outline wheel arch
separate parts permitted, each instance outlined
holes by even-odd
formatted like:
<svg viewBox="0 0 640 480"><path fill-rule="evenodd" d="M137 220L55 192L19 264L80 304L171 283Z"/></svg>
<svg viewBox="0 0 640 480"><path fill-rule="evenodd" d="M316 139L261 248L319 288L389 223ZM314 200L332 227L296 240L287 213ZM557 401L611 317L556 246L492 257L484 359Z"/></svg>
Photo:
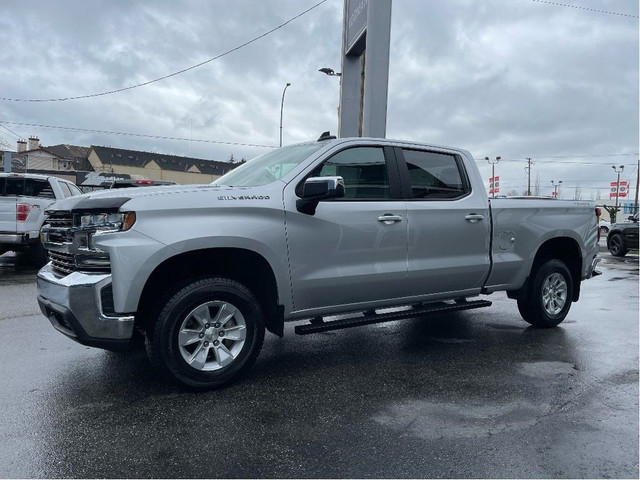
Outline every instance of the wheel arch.
<svg viewBox="0 0 640 480"><path fill-rule="evenodd" d="M530 272L523 286L517 290L507 292L510 298L522 298L528 296L530 291L530 285L535 273L543 264L552 259L558 259L565 263L571 274L572 280L572 301L578 301L580 293L582 265L582 260L581 249L578 243L575 239L568 237L559 237L550 239L543 243L538 249L534 258Z"/></svg>
<svg viewBox="0 0 640 480"><path fill-rule="evenodd" d="M278 286L274 272L270 264L262 255L248 249L220 247L220 248L200 249L181 253L167 259L157 266L148 278L142 291L138 305L135 324L141 329L154 329L155 302L159 296L174 292L177 284L171 284L166 279L186 279L207 276L223 276L239 282L252 291L263 309L266 330L283 337L284 307L280 304Z"/></svg>

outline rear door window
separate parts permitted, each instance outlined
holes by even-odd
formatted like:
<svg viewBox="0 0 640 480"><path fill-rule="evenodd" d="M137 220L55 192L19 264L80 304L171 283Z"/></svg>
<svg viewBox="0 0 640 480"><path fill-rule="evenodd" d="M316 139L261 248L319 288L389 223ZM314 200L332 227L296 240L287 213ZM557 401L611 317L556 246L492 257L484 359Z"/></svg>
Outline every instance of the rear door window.
<svg viewBox="0 0 640 480"><path fill-rule="evenodd" d="M442 153L407 149L402 150L408 171L412 195L414 199L453 199L462 197L470 192L470 188L460 162L455 155Z"/></svg>

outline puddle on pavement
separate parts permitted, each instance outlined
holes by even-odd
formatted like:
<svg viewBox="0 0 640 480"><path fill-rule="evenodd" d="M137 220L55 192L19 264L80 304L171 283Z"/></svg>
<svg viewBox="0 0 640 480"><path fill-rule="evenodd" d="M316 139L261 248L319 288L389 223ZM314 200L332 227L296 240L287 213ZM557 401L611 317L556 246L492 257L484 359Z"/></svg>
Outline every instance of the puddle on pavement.
<svg viewBox="0 0 640 480"><path fill-rule="evenodd" d="M559 375L574 375L578 370L574 364L566 362L550 361L549 362L541 361L539 362L529 362L521 363L519 367L520 373L533 378L545 379Z"/></svg>
<svg viewBox="0 0 640 480"><path fill-rule="evenodd" d="M550 406L542 403L535 404L515 401L499 405L435 403L424 401L412 401L390 407L385 411L373 417L374 421L387 427L398 430L401 434L431 440L446 438L458 438L463 437L476 438L499 434L504 432L528 428L536 424L538 418L550 412Z"/></svg>

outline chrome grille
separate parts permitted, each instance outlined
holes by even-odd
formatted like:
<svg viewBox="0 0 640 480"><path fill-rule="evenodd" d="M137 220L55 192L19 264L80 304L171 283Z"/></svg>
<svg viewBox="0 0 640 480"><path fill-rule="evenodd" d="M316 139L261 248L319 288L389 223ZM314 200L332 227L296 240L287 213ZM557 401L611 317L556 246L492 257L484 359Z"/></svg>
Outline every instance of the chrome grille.
<svg viewBox="0 0 640 480"><path fill-rule="evenodd" d="M54 228L68 228L73 227L73 216L71 212L65 211L48 211L48 216L45 222L46 225L50 225Z"/></svg>
<svg viewBox="0 0 640 480"><path fill-rule="evenodd" d="M68 244L72 242L72 229L74 225L74 221L72 213L68 211L47 211L47 217L42 227L41 231L45 233L45 247L47 247L47 243L58 244L56 245Z"/></svg>
<svg viewBox="0 0 640 480"><path fill-rule="evenodd" d="M49 258L55 271L65 275L78 271L88 273L110 273L111 269L109 259L104 257L99 259L91 259L87 257L80 257L76 262L76 257L70 253L49 250Z"/></svg>
<svg viewBox="0 0 640 480"><path fill-rule="evenodd" d="M49 250L49 256L50 260L54 269L59 272L65 274L69 274L77 270L75 263L74 257L72 254L60 252L53 251Z"/></svg>

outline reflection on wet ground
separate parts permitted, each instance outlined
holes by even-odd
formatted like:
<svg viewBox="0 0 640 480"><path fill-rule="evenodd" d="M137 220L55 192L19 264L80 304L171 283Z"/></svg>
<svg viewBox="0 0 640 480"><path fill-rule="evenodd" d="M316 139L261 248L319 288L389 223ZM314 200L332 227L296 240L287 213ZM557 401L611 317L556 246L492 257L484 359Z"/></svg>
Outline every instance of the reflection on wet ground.
<svg viewBox="0 0 640 480"><path fill-rule="evenodd" d="M0 315L0 379L0 477L217 477L328 477L516 477L638 477L638 265L614 258L602 267L603 275L584 283L581 297L565 322L555 329L534 329L520 319L515 303L502 294L489 295L492 308L438 315L300 337L293 334L293 325L287 325L283 340L269 335L257 363L243 380L219 391L195 393L181 389L158 375L151 367L143 351L116 354L83 347L55 332L33 302L36 268L21 267L0 257L0 302L20 305L17 314Z"/></svg>

